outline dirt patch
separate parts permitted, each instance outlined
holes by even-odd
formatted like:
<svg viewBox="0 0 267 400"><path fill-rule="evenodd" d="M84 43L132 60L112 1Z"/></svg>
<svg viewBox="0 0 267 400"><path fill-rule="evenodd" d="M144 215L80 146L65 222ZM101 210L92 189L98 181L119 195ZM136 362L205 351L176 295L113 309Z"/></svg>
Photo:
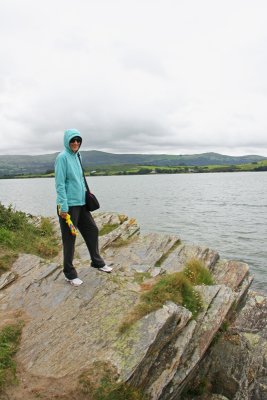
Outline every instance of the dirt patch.
<svg viewBox="0 0 267 400"><path fill-rule="evenodd" d="M26 322L28 319L28 318L22 310L11 310L7 311L0 311L0 332L5 326L15 324L19 321L17 320L22 320Z"/></svg>
<svg viewBox="0 0 267 400"><path fill-rule="evenodd" d="M94 362L91 367L80 373L74 376L66 376L60 379L46 378L29 374L24 369L21 364L17 364L17 372L18 384L8 388L3 395L3 400L35 400L39 399L44 400L94 400L93 394L98 386L100 385L101 379L105 374L111 375L114 379L118 377L115 368L108 363L100 362ZM2 400L1 394L0 396L0 400Z"/></svg>
<svg viewBox="0 0 267 400"><path fill-rule="evenodd" d="M77 376L67 376L61 379L47 378L32 375L26 372L21 365L17 365L17 373L18 383L6 389L4 394L3 400L35 400L39 399L44 400L92 400L89 393L85 394L80 391L77 385ZM1 394L0 399L2 400Z"/></svg>

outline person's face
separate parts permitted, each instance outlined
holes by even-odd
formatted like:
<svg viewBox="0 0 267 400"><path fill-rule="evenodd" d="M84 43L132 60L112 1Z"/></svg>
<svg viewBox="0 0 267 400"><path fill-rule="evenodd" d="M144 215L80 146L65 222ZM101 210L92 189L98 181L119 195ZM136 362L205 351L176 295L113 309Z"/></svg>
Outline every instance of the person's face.
<svg viewBox="0 0 267 400"><path fill-rule="evenodd" d="M69 145L71 149L73 152L77 152L79 150L81 143L81 138L79 137L74 137L74 138L70 140Z"/></svg>

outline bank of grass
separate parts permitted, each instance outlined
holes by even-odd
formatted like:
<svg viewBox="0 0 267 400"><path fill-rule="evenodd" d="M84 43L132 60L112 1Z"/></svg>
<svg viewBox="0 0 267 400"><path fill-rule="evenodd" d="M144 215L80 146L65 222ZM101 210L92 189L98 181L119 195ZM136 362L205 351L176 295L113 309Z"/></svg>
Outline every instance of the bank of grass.
<svg viewBox="0 0 267 400"><path fill-rule="evenodd" d="M194 319L202 308L202 301L198 291L193 287L196 285L213 285L213 280L209 271L199 259L191 259L186 263L183 271L165 275L156 280L155 284L143 293L141 294L139 303L134 308L127 316L121 324L119 329L121 333L125 332L128 329L138 320L150 313L162 307L168 300L178 304L182 305L192 312L192 316Z"/></svg>
<svg viewBox="0 0 267 400"><path fill-rule="evenodd" d="M17 211L11 206L5 207L0 202L0 274L8 270L20 252L35 254L45 258L54 257L58 252L58 242L54 233L52 225L48 218L43 218L36 224L34 219L28 216L23 212Z"/></svg>
<svg viewBox="0 0 267 400"><path fill-rule="evenodd" d="M20 340L23 324L24 323L20 322L14 325L9 325L3 328L0 332L0 394L2 393L5 387L16 382L16 365L13 358L18 348Z"/></svg>

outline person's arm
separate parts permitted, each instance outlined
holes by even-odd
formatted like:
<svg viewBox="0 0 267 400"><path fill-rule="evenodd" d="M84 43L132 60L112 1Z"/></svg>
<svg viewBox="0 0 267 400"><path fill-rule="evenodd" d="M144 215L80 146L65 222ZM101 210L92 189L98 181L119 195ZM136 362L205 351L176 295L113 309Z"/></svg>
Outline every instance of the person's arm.
<svg viewBox="0 0 267 400"><path fill-rule="evenodd" d="M65 218L67 213L69 209L68 204L66 192L65 181L66 183L66 174L67 170L66 165L66 159L63 157L57 157L55 165L55 181L57 196L57 203L60 207L60 214L62 218Z"/></svg>

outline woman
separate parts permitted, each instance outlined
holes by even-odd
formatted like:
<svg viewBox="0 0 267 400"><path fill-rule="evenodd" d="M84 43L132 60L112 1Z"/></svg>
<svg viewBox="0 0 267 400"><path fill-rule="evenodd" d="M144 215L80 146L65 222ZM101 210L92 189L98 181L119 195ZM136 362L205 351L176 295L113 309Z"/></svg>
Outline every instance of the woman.
<svg viewBox="0 0 267 400"><path fill-rule="evenodd" d="M76 237L72 235L70 230L65 220L68 213L73 223L79 230L84 239L90 254L91 260L91 266L107 273L111 272L112 268L106 265L99 253L98 244L98 229L90 212L88 212L85 206L85 186L82 168L79 158L79 151L82 141L81 133L75 129L70 129L65 131L64 136L64 143L65 149L57 156L55 164L55 178L57 197L57 201L59 220L62 236L64 261L63 262L63 270L66 280L76 287L80 285L84 282L78 278L76 270L73 265L75 242Z"/></svg>

